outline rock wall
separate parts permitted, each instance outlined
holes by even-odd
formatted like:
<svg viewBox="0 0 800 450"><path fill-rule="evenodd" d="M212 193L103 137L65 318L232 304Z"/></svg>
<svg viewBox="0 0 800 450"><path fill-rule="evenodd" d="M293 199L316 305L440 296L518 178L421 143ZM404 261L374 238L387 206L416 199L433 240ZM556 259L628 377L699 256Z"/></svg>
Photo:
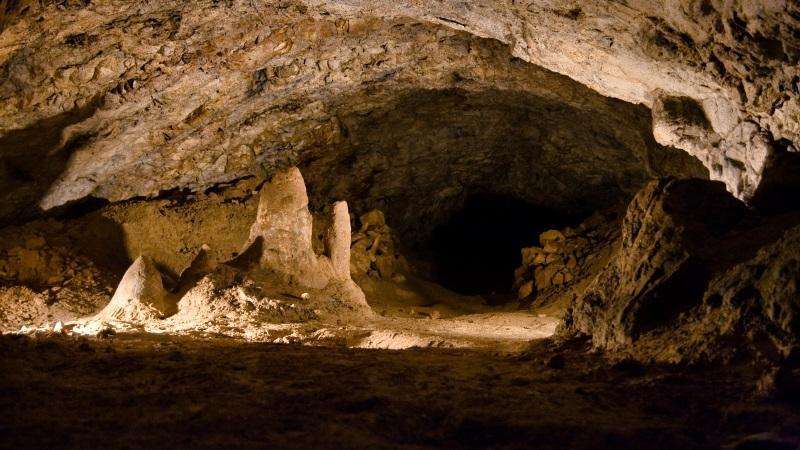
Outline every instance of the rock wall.
<svg viewBox="0 0 800 450"><path fill-rule="evenodd" d="M621 245L605 267L583 293L572 302L565 317L564 332L591 335L595 347L632 356L638 359L674 362L706 360L730 360L738 355L778 361L788 358L797 347L797 287L796 217L763 218L754 215L725 191L722 184L699 180L661 180L652 182L638 194L628 208L622 227Z"/></svg>

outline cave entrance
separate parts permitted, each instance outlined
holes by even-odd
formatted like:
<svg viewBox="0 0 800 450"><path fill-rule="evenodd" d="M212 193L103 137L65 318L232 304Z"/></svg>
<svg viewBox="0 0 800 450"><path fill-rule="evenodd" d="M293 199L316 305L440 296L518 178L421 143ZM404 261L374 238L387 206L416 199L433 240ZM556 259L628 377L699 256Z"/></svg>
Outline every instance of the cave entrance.
<svg viewBox="0 0 800 450"><path fill-rule="evenodd" d="M574 218L554 210L537 206L511 196L492 194L479 194L468 196L462 209L451 215L448 221L434 229L430 246L434 281L455 292L466 295L482 295L491 303L500 303L514 299L512 290L514 271L521 263L521 248L538 244L538 235L547 229L562 228L572 222Z"/></svg>

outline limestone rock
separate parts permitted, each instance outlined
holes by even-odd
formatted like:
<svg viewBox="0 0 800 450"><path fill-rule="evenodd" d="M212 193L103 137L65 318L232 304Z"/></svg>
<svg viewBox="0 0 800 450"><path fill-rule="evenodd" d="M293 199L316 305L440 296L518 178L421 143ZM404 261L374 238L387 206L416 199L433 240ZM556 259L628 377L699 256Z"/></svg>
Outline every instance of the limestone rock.
<svg viewBox="0 0 800 450"><path fill-rule="evenodd" d="M689 346L696 353L720 351L709 343L720 336L739 341L739 350L749 349L760 356L775 360L789 358L792 352L797 350L800 343L800 243L800 227L793 227L774 243L761 249L755 257L728 270L713 279L703 295L703 305L710 314L697 320L704 325L703 333L695 333ZM740 334L745 329L744 337Z"/></svg>
<svg viewBox="0 0 800 450"><path fill-rule="evenodd" d="M313 306L285 296L268 295L253 280L242 280L242 274L230 266L222 264L199 280L178 302L178 312L167 319L164 325L172 330L203 330L213 332L220 332L236 330L244 334L251 326L256 329L265 324L275 323L284 324L309 321L317 319ZM308 300L307 293L302 300Z"/></svg>
<svg viewBox="0 0 800 450"><path fill-rule="evenodd" d="M255 222L251 228L248 246L259 240L261 245L260 266L283 277L289 282L320 289L325 287L328 281L320 270L312 245L313 218L308 208L308 200L305 184L299 169L293 167L275 175L271 181L263 186L260 193L258 210Z"/></svg>
<svg viewBox="0 0 800 450"><path fill-rule="evenodd" d="M559 243L564 241L565 237L563 233L558 230L549 230L540 234L539 238L541 245L546 245L552 243Z"/></svg>
<svg viewBox="0 0 800 450"><path fill-rule="evenodd" d="M254 252L258 260L258 270L277 275L285 285L323 292L348 308L369 311L363 293L350 277L350 246L351 238L349 213L346 202L338 202L333 206L331 221L325 233L325 255L316 255L313 244L313 217L309 210L305 183L298 168L292 167L275 175L272 180L261 188L258 211L246 248L241 254L241 258L247 259Z"/></svg>
<svg viewBox="0 0 800 450"><path fill-rule="evenodd" d="M696 153L707 165L713 179L724 181L730 191L742 199L752 196L760 180L765 159L773 152L775 140L782 138L795 142L800 139L797 115L800 110L800 91L797 87L800 56L796 18L800 10L796 2L772 2L750 1L722 3L684 1L661 1L625 4L595 0L579 3L557 0L511 5L497 1L475 8L460 1L389 3L379 0L334 1L314 0L312 4L330 11L335 3L339 12L350 17L376 10L386 15L427 18L452 27L497 39L513 46L515 56L568 76L605 95L651 106L665 93L671 98L687 98L699 104L714 131L703 136L680 137L677 143L685 150ZM672 134L663 143L676 142ZM661 122L660 116L656 114L654 122Z"/></svg>
<svg viewBox="0 0 800 450"><path fill-rule="evenodd" d="M360 227L358 232L354 233L350 264L354 276L358 277L365 276L389 280L395 275L408 270L408 265L404 257L398 252L393 231L386 223L384 214L379 210L373 210L359 216Z"/></svg>
<svg viewBox="0 0 800 450"><path fill-rule="evenodd" d="M300 161L315 204L346 198L354 211L382 208L403 227L420 227L426 217L434 224L458 207L465 187L478 189L498 183L529 201L554 206L582 201L603 207L621 195L631 195L653 174L702 174L699 164L681 152L659 146L652 138L650 112L644 107L604 97L577 82L535 65L546 63L530 57L527 37L505 20L522 20L528 26L565 21L547 8L513 12L497 2L487 4L487 17L455 30L431 11L462 7L451 2L401 11L386 2L362 9L357 1L342 10L342 2L255 2L203 0L189 3L172 0L136 6L136 12L110 0L100 0L63 9L58 3L32 3L7 14L0 43L0 167L9 177L0 177L0 221L46 209L91 196L112 201L155 196L174 189L199 191L251 175L267 178L294 161ZM577 37L594 28L566 22ZM648 104L646 88L629 101ZM511 169L498 180L498 168Z"/></svg>
<svg viewBox="0 0 800 450"><path fill-rule="evenodd" d="M566 293L566 289L579 282L583 282L597 274L601 267L592 259L603 259L608 252L610 246L618 237L616 230L618 221L599 213L590 216L575 229L567 228L562 231L556 230L548 230L540 234L539 239L541 247L522 248L522 265L516 270L514 287L518 289L518 298L523 299L531 295L555 297ZM617 214L610 210L605 213L610 217ZM596 236L594 242L590 242L590 236Z"/></svg>
<svg viewBox="0 0 800 450"><path fill-rule="evenodd" d="M523 299L527 298L529 296L533 293L533 282L534 281L530 280L526 282L519 288L518 293L518 298Z"/></svg>
<svg viewBox="0 0 800 450"><path fill-rule="evenodd" d="M384 213L379 210L372 210L360 216L359 220L361 224L360 231L362 233L366 233L372 230L380 232L386 227L386 222Z"/></svg>
<svg viewBox="0 0 800 450"><path fill-rule="evenodd" d="M791 218L773 219L756 217L726 192L721 184L696 180L661 180L652 183L640 192L629 206L623 225L621 246L595 280L569 308L565 320L566 331L591 335L594 346L649 361L682 362L704 360L729 360L737 354L777 362L789 357L797 349L798 285L800 270L797 259L800 230L795 226L781 236Z"/></svg>
<svg viewBox="0 0 800 450"><path fill-rule="evenodd" d="M350 217L346 201L340 201L333 204L333 215L332 220L327 237L327 250L332 264L333 276L338 279L343 280L350 279L350 264L351 230Z"/></svg>
<svg viewBox="0 0 800 450"><path fill-rule="evenodd" d="M150 259L146 256L142 255L135 260L125 273L116 290L109 304L99 313L94 318L101 321L140 324L160 319L174 312L175 308L162 284L161 274Z"/></svg>
<svg viewBox="0 0 800 450"><path fill-rule="evenodd" d="M693 180L687 181L661 180L651 183L638 194L630 204L623 223L621 248L581 298L571 308L566 323L570 329L592 335L594 344L599 347L612 348L626 345L646 331L675 319L685 308L694 306L701 296L709 275L709 254L714 252L714 246L745 214L745 207L729 195L721 184Z"/></svg>

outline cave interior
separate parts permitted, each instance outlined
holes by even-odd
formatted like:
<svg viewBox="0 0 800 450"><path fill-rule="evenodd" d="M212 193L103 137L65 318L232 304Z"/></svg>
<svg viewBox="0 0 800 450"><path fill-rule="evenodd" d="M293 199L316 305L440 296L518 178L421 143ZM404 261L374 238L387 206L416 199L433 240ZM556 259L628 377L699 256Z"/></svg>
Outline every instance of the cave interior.
<svg viewBox="0 0 800 450"><path fill-rule="evenodd" d="M0 448L665 448L800 449L800 78L800 6L787 1L572 2L387 2L383 0L201 0L140 3L127 0L0 1L0 418Z"/></svg>

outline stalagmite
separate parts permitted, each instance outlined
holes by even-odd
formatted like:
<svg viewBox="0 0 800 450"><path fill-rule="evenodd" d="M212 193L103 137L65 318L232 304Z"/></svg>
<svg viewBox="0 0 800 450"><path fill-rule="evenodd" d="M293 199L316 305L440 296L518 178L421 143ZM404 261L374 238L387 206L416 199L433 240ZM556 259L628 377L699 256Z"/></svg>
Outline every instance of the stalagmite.
<svg viewBox="0 0 800 450"><path fill-rule="evenodd" d="M343 201L334 203L332 221L326 237L326 249L330 258L332 266L332 276L337 279L342 280L350 280L350 259L351 229L349 212L347 203Z"/></svg>
<svg viewBox="0 0 800 450"><path fill-rule="evenodd" d="M262 239L262 250L260 260L260 266L281 276L288 282L319 289L324 288L327 283L326 277L319 271L317 259L312 247L312 216L308 209L308 198L304 181L299 169L293 167L275 175L271 181L263 186L260 193L258 210L255 222L251 228L248 245L254 243L258 238Z"/></svg>
<svg viewBox="0 0 800 450"><path fill-rule="evenodd" d="M169 301L169 296L163 286L161 275L151 259L143 255L138 257L125 273L117 288L109 304L93 318L101 321L139 323L160 319L172 313L174 308Z"/></svg>

